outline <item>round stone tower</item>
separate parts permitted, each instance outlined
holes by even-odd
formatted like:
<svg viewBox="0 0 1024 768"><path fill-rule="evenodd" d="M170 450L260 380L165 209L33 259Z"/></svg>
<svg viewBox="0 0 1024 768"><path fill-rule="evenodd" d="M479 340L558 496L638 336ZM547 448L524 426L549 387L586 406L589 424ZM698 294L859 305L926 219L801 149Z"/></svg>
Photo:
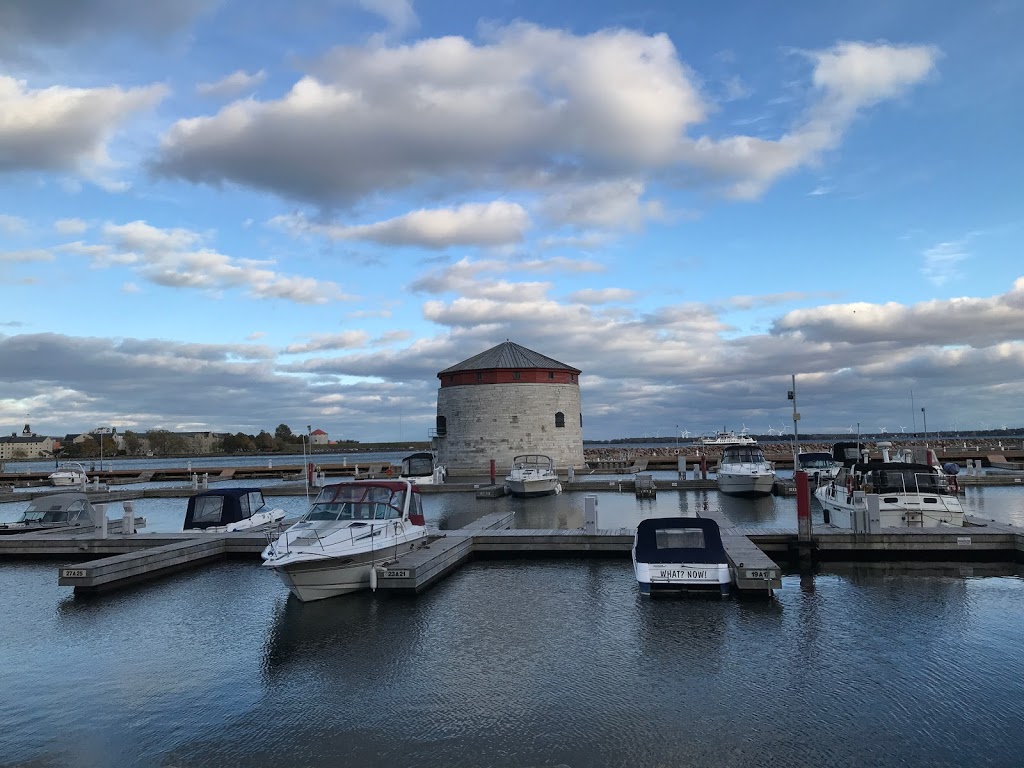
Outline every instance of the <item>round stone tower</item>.
<svg viewBox="0 0 1024 768"><path fill-rule="evenodd" d="M551 457L556 469L563 472L569 467L584 469L579 370L514 343L508 341L439 372L440 386L438 393L436 428L438 461L453 474L474 474L488 471L490 460L495 460L497 468L503 471L511 467L515 456L526 454L542 454Z"/></svg>

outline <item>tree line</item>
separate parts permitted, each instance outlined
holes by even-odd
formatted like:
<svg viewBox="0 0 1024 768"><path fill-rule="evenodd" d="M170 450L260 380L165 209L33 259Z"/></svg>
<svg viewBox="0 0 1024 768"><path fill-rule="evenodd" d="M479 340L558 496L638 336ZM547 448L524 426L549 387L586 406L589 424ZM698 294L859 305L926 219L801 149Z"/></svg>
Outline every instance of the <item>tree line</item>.
<svg viewBox="0 0 1024 768"><path fill-rule="evenodd" d="M157 429L141 433L128 430L122 433L120 447L112 434L91 434L79 443L70 442L62 445L59 455L67 459L97 457L104 456L151 454L157 456L182 455L208 452L206 448L196 437ZM294 433L287 424L279 424L272 435L263 429L257 434L238 433L223 435L212 447L213 452L233 453L251 453L294 452L296 446L301 446L308 436L303 433Z"/></svg>

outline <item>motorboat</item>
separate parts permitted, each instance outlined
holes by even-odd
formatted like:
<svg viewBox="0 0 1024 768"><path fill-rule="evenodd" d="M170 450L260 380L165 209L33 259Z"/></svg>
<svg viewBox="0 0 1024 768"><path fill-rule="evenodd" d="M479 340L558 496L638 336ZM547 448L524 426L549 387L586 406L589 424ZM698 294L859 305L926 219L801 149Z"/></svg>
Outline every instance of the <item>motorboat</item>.
<svg viewBox="0 0 1024 768"><path fill-rule="evenodd" d="M802 452L797 454L795 470L804 472L808 475L808 479L815 485L826 483L837 476L843 465L829 452L823 451L819 452Z"/></svg>
<svg viewBox="0 0 1024 768"><path fill-rule="evenodd" d="M421 485L429 485L442 484L446 476L445 466L436 464L434 454L429 452L417 452L402 459L400 467L400 478L407 479L414 484Z"/></svg>
<svg viewBox="0 0 1024 768"><path fill-rule="evenodd" d="M701 447L724 447L734 445L751 445L756 444L756 440L743 432L738 434L733 431L727 431L723 430L710 435L702 436L699 440Z"/></svg>
<svg viewBox="0 0 1024 768"><path fill-rule="evenodd" d="M425 543L427 534L419 487L405 479L389 480L362 480L328 485L322 488L308 511L295 523L285 530L262 551L263 566L272 569L300 601L314 601L370 588L371 572L376 565L395 562L399 555Z"/></svg>
<svg viewBox="0 0 1024 768"><path fill-rule="evenodd" d="M833 456L844 464L835 479L819 486L813 493L823 509L825 522L837 528L853 529L857 511L865 505L864 494L877 494L879 505L879 526L883 528L925 528L945 526L962 527L964 523L964 512L959 496L959 488L955 474L945 472L938 464L932 450L925 449L922 456L916 457L910 448L891 452L892 443L880 442L876 446L882 453L881 459L871 459L866 450L859 458L851 458L834 445Z"/></svg>
<svg viewBox="0 0 1024 768"><path fill-rule="evenodd" d="M724 448L717 472L717 482L719 490L726 494L748 497L758 497L771 495L775 480L774 466L766 460L760 447L755 444L730 445Z"/></svg>
<svg viewBox="0 0 1024 768"><path fill-rule="evenodd" d="M281 508L272 508L266 504L262 491L258 488L218 488L196 494L189 498L183 526L183 531L201 531L209 533L220 533L246 530L272 524L284 519L287 513Z"/></svg>
<svg viewBox="0 0 1024 768"><path fill-rule="evenodd" d="M95 525L95 510L85 493L63 493L46 494L32 499L28 507L15 522L0 524L0 535L22 533L79 526L90 527Z"/></svg>
<svg viewBox="0 0 1024 768"><path fill-rule="evenodd" d="M696 517L645 518L638 525L632 550L632 559L635 574L641 594L652 595L665 592L708 592L724 595L730 593L731 575L718 524L712 519Z"/></svg>
<svg viewBox="0 0 1024 768"><path fill-rule="evenodd" d="M526 498L542 496L560 493L562 489L551 458L545 455L535 454L528 454L514 457L513 466L506 477L504 485L506 492L515 497Z"/></svg>
<svg viewBox="0 0 1024 768"><path fill-rule="evenodd" d="M53 486L72 486L81 485L89 481L86 471L80 462L66 462L61 464L59 468L52 473L49 474L48 479Z"/></svg>

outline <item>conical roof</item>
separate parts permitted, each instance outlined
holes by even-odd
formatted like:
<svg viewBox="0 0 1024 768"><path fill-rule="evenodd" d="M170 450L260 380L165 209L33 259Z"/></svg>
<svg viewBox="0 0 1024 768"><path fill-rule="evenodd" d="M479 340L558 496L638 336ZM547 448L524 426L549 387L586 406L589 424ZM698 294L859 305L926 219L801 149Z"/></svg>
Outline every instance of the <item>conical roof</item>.
<svg viewBox="0 0 1024 768"><path fill-rule="evenodd" d="M547 370L564 370L579 374L580 370L512 342L507 341L441 371L437 376L463 371L498 369L524 369L537 368Z"/></svg>

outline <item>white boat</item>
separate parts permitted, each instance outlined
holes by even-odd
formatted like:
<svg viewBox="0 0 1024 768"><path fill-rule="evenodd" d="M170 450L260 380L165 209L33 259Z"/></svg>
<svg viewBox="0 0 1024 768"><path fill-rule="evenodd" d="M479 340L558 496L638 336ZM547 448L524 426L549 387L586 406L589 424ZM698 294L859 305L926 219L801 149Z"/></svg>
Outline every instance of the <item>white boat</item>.
<svg viewBox="0 0 1024 768"><path fill-rule="evenodd" d="M395 562L399 555L423 544L427 535L419 488L407 480L362 480L325 486L302 518L284 531L262 553L264 566L274 570L295 596L302 601L314 601L369 588L371 571L376 565Z"/></svg>
<svg viewBox="0 0 1024 768"><path fill-rule="evenodd" d="M421 485L442 485L446 476L445 466L436 464L434 454L429 452L418 452L402 458L399 478L407 479L414 484Z"/></svg>
<svg viewBox="0 0 1024 768"><path fill-rule="evenodd" d="M196 494L189 498L183 527L183 531L198 530L210 533L230 532L248 530L275 523L285 518L286 514L282 508L272 508L265 502L262 491L258 488L218 488Z"/></svg>
<svg viewBox="0 0 1024 768"><path fill-rule="evenodd" d="M96 512L85 493L75 492L60 492L37 497L31 501L26 511L14 522L0 524L0 535L41 531L79 526L91 527L96 524Z"/></svg>
<svg viewBox="0 0 1024 768"><path fill-rule="evenodd" d="M717 484L721 492L732 495L750 497L768 496L772 493L775 480L774 466L765 459L762 449L755 444L749 444L728 446L724 448L717 474Z"/></svg>
<svg viewBox="0 0 1024 768"><path fill-rule="evenodd" d="M77 462L65 462L56 470L47 477L53 486L72 486L87 483L89 479L83 466Z"/></svg>
<svg viewBox="0 0 1024 768"><path fill-rule="evenodd" d="M535 454L528 454L514 457L513 466L506 477L504 486L507 493L513 496L525 498L541 496L560 493L562 489L551 458L545 455Z"/></svg>
<svg viewBox="0 0 1024 768"><path fill-rule="evenodd" d="M937 464L931 449L923 461L915 461L910 449L890 454L891 442L882 442L877 444L882 453L882 459L847 459L835 479L818 487L813 494L823 508L825 522L837 528L852 529L856 512L865 501L855 491L877 494L879 502L879 525L883 528L924 528L946 526L963 527L964 515L955 475L947 475Z"/></svg>
<svg viewBox="0 0 1024 768"><path fill-rule="evenodd" d="M639 523L634 539L632 554L635 576L642 594L652 595L663 592L708 592L725 595L729 592L731 584L730 571L717 522L706 518L670 517L645 519Z"/></svg>
<svg viewBox="0 0 1024 768"><path fill-rule="evenodd" d="M712 435L705 435L700 438L699 442L702 447L722 447L734 445L752 445L756 443L756 440L743 432L737 434L732 431L719 431Z"/></svg>
<svg viewBox="0 0 1024 768"><path fill-rule="evenodd" d="M826 483L836 477L843 466L841 462L835 459L833 455L827 452L803 452L797 454L797 461L796 470L806 472L810 481L814 486Z"/></svg>

